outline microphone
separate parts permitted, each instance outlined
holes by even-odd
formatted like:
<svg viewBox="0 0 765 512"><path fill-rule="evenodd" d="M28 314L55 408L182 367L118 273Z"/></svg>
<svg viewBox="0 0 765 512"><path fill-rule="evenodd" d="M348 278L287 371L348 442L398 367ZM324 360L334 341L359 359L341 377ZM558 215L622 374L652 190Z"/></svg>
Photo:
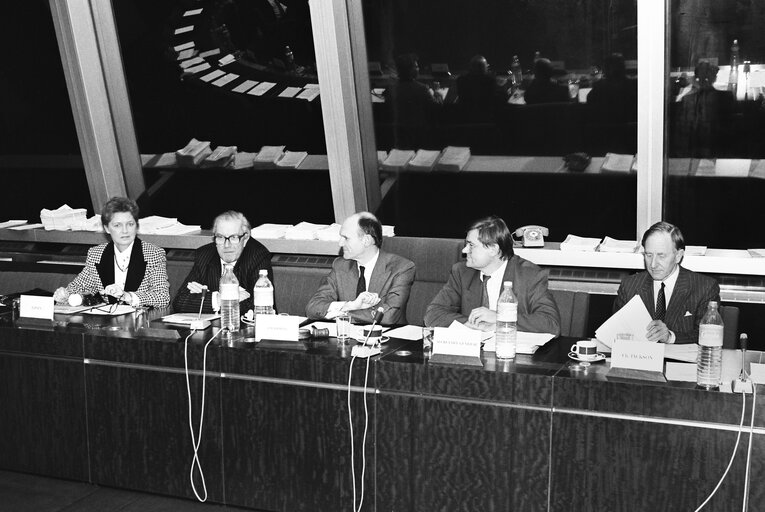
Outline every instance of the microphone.
<svg viewBox="0 0 765 512"><path fill-rule="evenodd" d="M190 324L190 329L195 330L203 330L210 326L210 322L207 320L202 320L201 318L204 302L208 288L207 286L203 286L202 291L199 312L196 320L192 320Z"/></svg>
<svg viewBox="0 0 765 512"><path fill-rule="evenodd" d="M373 322L367 330L366 339L365 337L364 344L365 346L368 345L369 339L372 335L374 331L375 326L380 322L381 322L385 312L384 308L381 306L375 310L373 317Z"/></svg>

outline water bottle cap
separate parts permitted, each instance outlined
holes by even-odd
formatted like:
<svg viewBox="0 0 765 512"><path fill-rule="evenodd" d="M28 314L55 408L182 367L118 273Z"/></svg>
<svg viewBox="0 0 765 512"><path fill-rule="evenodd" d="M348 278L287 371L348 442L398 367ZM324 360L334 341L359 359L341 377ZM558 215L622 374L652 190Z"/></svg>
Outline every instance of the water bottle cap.
<svg viewBox="0 0 765 512"><path fill-rule="evenodd" d="M503 282L504 286L511 287L512 287L512 281L505 281Z"/></svg>
<svg viewBox="0 0 765 512"><path fill-rule="evenodd" d="M259 275L262 276L267 275L267 270L265 269L260 269L259 271Z"/></svg>

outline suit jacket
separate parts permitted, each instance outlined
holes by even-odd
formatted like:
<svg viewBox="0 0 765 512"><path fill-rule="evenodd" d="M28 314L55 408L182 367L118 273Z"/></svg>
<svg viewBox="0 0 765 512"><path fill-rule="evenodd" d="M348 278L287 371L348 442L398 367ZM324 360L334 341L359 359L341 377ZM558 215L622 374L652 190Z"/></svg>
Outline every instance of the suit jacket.
<svg viewBox="0 0 765 512"><path fill-rule="evenodd" d="M196 249L194 265L178 291L173 301L173 309L178 312L199 312L201 294L192 294L187 287L187 283L194 282L208 286L208 292L205 296L203 312L209 313L213 312L212 303L212 291L218 291L221 274L221 260L214 242ZM269 278L276 289L276 285L271 265L271 254L262 244L253 238L249 238L245 247L235 265L233 271L239 282L239 285L250 293L250 297L239 304L243 313L252 308L252 291L259 276L259 270L263 269L267 270Z"/></svg>
<svg viewBox="0 0 765 512"><path fill-rule="evenodd" d="M371 323L375 310L379 307L383 307L385 311L381 324L406 324L406 307L415 274L415 267L413 262L398 255L381 250L368 283L367 291L379 294L380 300L379 304L372 308L349 312L353 321L361 323ZM325 318L330 304L336 301L352 301L357 297L356 290L359 275L356 261L339 257L334 260L331 272L324 277L318 289L306 306L306 315L313 319Z"/></svg>
<svg viewBox="0 0 765 512"><path fill-rule="evenodd" d="M548 272L541 269L536 265L514 254L507 264L502 281L512 281L514 292L518 301L518 318L517 325L519 330L529 332L545 332L557 335L560 333L560 317L556 302L548 289ZM468 267L464 261L453 265L448 281L427 308L424 318L425 326L447 327L455 320L464 323L468 321L468 316L472 310L481 306L482 284L479 271Z"/></svg>
<svg viewBox="0 0 765 512"><path fill-rule="evenodd" d="M140 301L141 305L163 307L170 303L169 286L166 268L166 255L164 250L149 243L136 238L133 245L125 283L125 291L135 292ZM114 261L114 246L113 241L93 247L88 250L85 267L80 273L66 288L68 293L87 294L101 293L105 287L115 282Z"/></svg>
<svg viewBox="0 0 765 512"><path fill-rule="evenodd" d="M675 333L676 338L675 343L694 343L698 341L698 326L706 311L709 301L719 301L719 286L715 279L685 269L680 266L678 277L673 292L667 305L664 322L671 331ZM621 282L613 308L614 312L620 309L635 295L640 296L652 318L655 313L655 304L653 290L653 280L647 270L627 277Z"/></svg>

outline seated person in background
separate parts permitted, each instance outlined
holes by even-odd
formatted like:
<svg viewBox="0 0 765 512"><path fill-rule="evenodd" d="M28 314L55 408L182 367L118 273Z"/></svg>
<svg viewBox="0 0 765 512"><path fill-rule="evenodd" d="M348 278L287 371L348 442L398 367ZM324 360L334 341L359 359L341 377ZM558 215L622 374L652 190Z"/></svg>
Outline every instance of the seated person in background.
<svg viewBox="0 0 765 512"><path fill-rule="evenodd" d="M396 147L400 149L418 149L429 144L429 133L442 102L441 96L422 83L416 80L419 73L419 66L416 55L411 54L404 54L395 58L398 76L398 80L387 88L384 93L385 100L391 110L392 118L395 127Z"/></svg>
<svg viewBox="0 0 765 512"><path fill-rule="evenodd" d="M71 294L102 294L111 296L126 304L136 307L141 306L166 307L170 302L165 251L136 237L139 223L139 208L133 200L122 197L113 197L104 206L101 213L101 219L104 230L110 236L112 241L88 249L85 267L75 279L65 288L60 288L55 291L54 298L57 303L66 303Z"/></svg>
<svg viewBox="0 0 765 512"><path fill-rule="evenodd" d="M456 102L469 120L488 120L492 118L497 107L503 103L505 96L503 89L497 84L496 77L489 70L489 65L485 57L481 55L476 55L471 58L468 73L460 76L456 82L457 86L455 91L457 96Z"/></svg>
<svg viewBox="0 0 765 512"><path fill-rule="evenodd" d="M643 236L644 260L646 270L625 278L620 284L613 307L615 313L636 295L639 295L653 319L645 328L648 341L668 343L695 343L698 339L698 326L706 310L709 301L719 301L719 286L714 279L685 269L679 266L684 256L685 243L681 232L676 226L665 222L658 222L649 228Z"/></svg>
<svg viewBox="0 0 765 512"><path fill-rule="evenodd" d="M557 102L570 102L568 87L552 81L553 69L550 59L540 58L534 63L534 78L524 93L524 99L527 104L533 104Z"/></svg>
<svg viewBox="0 0 765 512"><path fill-rule="evenodd" d="M253 308L251 292L259 276L259 270L263 269L267 270L269 279L274 283L274 279L271 263L271 254L262 244L250 236L251 224L241 212L227 211L217 216L213 224L213 242L196 249L194 265L173 301L173 308L178 312L199 312L202 289L206 286L209 293L205 295L203 312L210 313L215 311L219 308L218 295L219 282L225 265L233 265L233 272L239 281L240 309L243 313Z"/></svg>
<svg viewBox="0 0 765 512"><path fill-rule="evenodd" d="M492 216L475 222L468 230L464 250L468 260L453 265L448 281L427 308L424 318L425 325L447 327L455 320L474 328L486 331L495 329L497 303L504 281L512 281L513 291L518 301L517 329L527 332L544 332L558 335L560 331L560 315L554 299L548 288L547 273L534 264L514 254L511 234L502 218Z"/></svg>
<svg viewBox="0 0 765 512"><path fill-rule="evenodd" d="M342 312L348 312L354 322L371 323L377 307L383 307L384 314L381 324L406 324L406 307L415 273L414 263L400 256L382 250L382 226L375 216L366 211L351 216L343 222L340 232L340 244L342 256L335 259L332 268L306 306L306 315L311 319L333 318Z"/></svg>
<svg viewBox="0 0 765 512"><path fill-rule="evenodd" d="M627 78L625 62L623 55L619 53L614 53L607 58L604 65L604 78L594 83L592 89L587 97L587 104L593 106L600 118L613 122L622 122L637 121L637 80Z"/></svg>

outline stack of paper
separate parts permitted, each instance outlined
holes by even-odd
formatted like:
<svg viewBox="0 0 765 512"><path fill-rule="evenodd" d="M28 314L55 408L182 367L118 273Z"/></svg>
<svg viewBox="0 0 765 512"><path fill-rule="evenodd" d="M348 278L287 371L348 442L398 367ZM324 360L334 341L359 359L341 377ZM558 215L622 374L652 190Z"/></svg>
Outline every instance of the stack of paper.
<svg viewBox="0 0 765 512"><path fill-rule="evenodd" d="M83 228L86 222L86 209L83 208L73 209L66 204L55 210L42 209L40 213L40 218L44 228L47 230L79 230Z"/></svg>
<svg viewBox="0 0 765 512"><path fill-rule="evenodd" d="M201 225L185 225L181 223L176 223L174 225L156 230L155 234L160 235L182 235L198 231L201 229Z"/></svg>
<svg viewBox="0 0 765 512"><path fill-rule="evenodd" d="M236 60L235 56L232 54L228 54L221 58L220 58L218 62L220 66L224 66L233 62Z"/></svg>
<svg viewBox="0 0 765 512"><path fill-rule="evenodd" d="M9 221L1 222L0 225L0 229L3 229L22 225L27 224L28 220L7 220Z"/></svg>
<svg viewBox="0 0 765 512"><path fill-rule="evenodd" d="M237 146L217 146L215 150L202 161L202 167L228 167L234 160L237 150Z"/></svg>
<svg viewBox="0 0 765 512"><path fill-rule="evenodd" d="M233 169L241 169L248 168L253 166L253 161L257 154L249 152L238 152L234 155L234 159L232 165Z"/></svg>
<svg viewBox="0 0 765 512"><path fill-rule="evenodd" d="M283 157L285 146L263 146L260 151L253 160L253 167L258 168L273 168L278 160Z"/></svg>
<svg viewBox="0 0 765 512"><path fill-rule="evenodd" d="M388 156L388 152L383 150L378 150L377 153L378 166L382 166L384 161L386 160Z"/></svg>
<svg viewBox="0 0 765 512"><path fill-rule="evenodd" d="M637 251L639 247L638 242L633 240L629 241L613 239L613 238L606 236L599 247L599 252L626 253L633 253Z"/></svg>
<svg viewBox="0 0 765 512"><path fill-rule="evenodd" d="M716 160L715 173L717 176L732 177L741 177L745 178L749 176L750 168L753 160L748 159L727 159L719 158Z"/></svg>
<svg viewBox="0 0 765 512"><path fill-rule="evenodd" d="M291 151L285 151L283 155L279 159L276 163L277 167L282 167L297 168L307 157L308 153L304 151L295 152Z"/></svg>
<svg viewBox="0 0 765 512"><path fill-rule="evenodd" d="M595 332L596 338L610 348L613 344L616 338L617 334L631 334L634 341L646 341L647 325L651 322L652 318L639 295L635 295L626 304L603 323Z"/></svg>
<svg viewBox="0 0 765 512"><path fill-rule="evenodd" d="M278 239L284 237L286 230L293 227L291 224L276 224L266 223L251 229L251 237L258 239L262 238L265 239Z"/></svg>
<svg viewBox="0 0 765 512"><path fill-rule="evenodd" d="M307 86L313 84L308 84L305 89L298 94L295 98L302 99L308 101L312 101L319 96L321 90L317 87L311 87Z"/></svg>
<svg viewBox="0 0 765 512"><path fill-rule="evenodd" d="M193 137L186 146L176 152L177 161L179 166L196 166L209 155L212 153L209 141L199 141Z"/></svg>
<svg viewBox="0 0 765 512"><path fill-rule="evenodd" d="M84 226L83 226L82 230L86 231L97 232L104 232L100 214L97 214L92 217L87 219Z"/></svg>
<svg viewBox="0 0 765 512"><path fill-rule="evenodd" d="M580 237L575 235L569 234L564 241L560 245L560 251L595 251L600 242L600 238L594 238Z"/></svg>
<svg viewBox="0 0 765 512"><path fill-rule="evenodd" d="M634 155L607 153L600 170L615 172L628 172L635 170L636 160Z"/></svg>
<svg viewBox="0 0 765 512"><path fill-rule="evenodd" d="M316 237L318 240L331 241L340 241L340 233L341 225L337 223L333 223L333 224L323 229L318 230L316 233Z"/></svg>
<svg viewBox="0 0 765 512"><path fill-rule="evenodd" d="M429 171L433 169L440 155L440 151L419 149L412 160L408 161L407 168L413 170Z"/></svg>
<svg viewBox="0 0 765 512"><path fill-rule="evenodd" d="M685 256L704 256L707 250L707 246L686 245L685 250Z"/></svg>
<svg viewBox="0 0 765 512"><path fill-rule="evenodd" d="M150 216L140 219L139 226L139 234L154 234L163 229L171 227L177 224L178 222L177 218L169 218L158 216Z"/></svg>
<svg viewBox="0 0 765 512"><path fill-rule="evenodd" d="M382 164L383 169L394 171L398 171L403 169L411 159L415 157L415 152L410 150L406 150L392 149Z"/></svg>
<svg viewBox="0 0 765 512"><path fill-rule="evenodd" d="M285 239L294 240L309 240L316 239L316 232L321 229L328 227L328 225L313 224L306 222L302 222L287 229L284 234Z"/></svg>
<svg viewBox="0 0 765 512"><path fill-rule="evenodd" d="M463 169L467 163L471 155L469 147L463 147L449 146L445 148L440 159L436 165L436 169L447 171L459 171Z"/></svg>

